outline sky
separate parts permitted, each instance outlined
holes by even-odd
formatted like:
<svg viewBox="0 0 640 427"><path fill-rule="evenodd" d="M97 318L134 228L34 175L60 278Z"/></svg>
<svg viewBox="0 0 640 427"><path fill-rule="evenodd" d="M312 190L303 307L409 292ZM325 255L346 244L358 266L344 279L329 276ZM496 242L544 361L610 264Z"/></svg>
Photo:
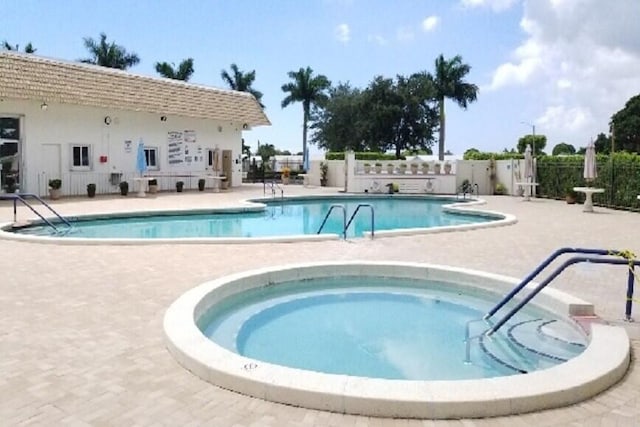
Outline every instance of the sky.
<svg viewBox="0 0 640 427"><path fill-rule="evenodd" d="M220 74L234 63L243 71L256 70L255 88L264 93L262 101L273 126L256 128L242 135L254 152L259 142L273 144L278 150L302 151L302 106L298 103L280 108L285 95L280 86L290 81L287 72L310 66L316 74L323 74L334 84L349 82L354 87L364 88L378 75L390 78L422 71L433 71L435 58L442 53L446 59L459 55L472 68L466 79L479 87L478 99L465 110L450 102L446 103L446 148L458 156L471 147L488 152L515 148L520 137L532 133L547 135L547 153L560 141L583 147L600 132L608 134L611 115L623 108L629 98L640 93L640 0L233 0L193 0L181 2L162 0L112 0L108 2L80 0L1 0L0 40L22 47L31 41L39 55L73 61L88 57L82 38L99 39L100 32L142 59L129 72L156 77L155 62L179 63L186 58L193 57L195 71L190 82L224 88ZM311 158L318 156L318 149L311 146Z"/></svg>

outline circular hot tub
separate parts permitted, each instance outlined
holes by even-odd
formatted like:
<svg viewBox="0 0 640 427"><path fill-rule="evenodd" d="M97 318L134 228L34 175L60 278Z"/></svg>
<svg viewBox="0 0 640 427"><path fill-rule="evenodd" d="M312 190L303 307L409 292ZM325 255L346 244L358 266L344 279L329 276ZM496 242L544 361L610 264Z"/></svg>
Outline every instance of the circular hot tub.
<svg viewBox="0 0 640 427"><path fill-rule="evenodd" d="M185 368L215 385L266 400L321 410L376 416L415 418L450 418L495 416L533 411L571 404L595 395L621 379L629 365L629 340L622 328L593 324L588 334L571 319L571 311L592 312L592 305L550 288L533 299L536 305L525 309L490 338L484 333L489 326L481 316L518 282L514 279L468 270L409 263L346 262L297 265L260 270L230 276L204 284L182 295L167 311L164 324L168 348Z"/></svg>

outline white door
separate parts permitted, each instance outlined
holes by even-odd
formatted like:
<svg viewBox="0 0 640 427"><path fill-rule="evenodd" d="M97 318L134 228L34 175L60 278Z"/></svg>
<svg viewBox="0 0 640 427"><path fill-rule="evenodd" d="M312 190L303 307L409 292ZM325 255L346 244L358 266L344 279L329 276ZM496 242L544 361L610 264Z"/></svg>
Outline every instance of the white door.
<svg viewBox="0 0 640 427"><path fill-rule="evenodd" d="M62 179L61 172L61 148L60 144L43 144L40 153L40 164L38 170L38 195L43 196L48 195L48 183L50 179Z"/></svg>

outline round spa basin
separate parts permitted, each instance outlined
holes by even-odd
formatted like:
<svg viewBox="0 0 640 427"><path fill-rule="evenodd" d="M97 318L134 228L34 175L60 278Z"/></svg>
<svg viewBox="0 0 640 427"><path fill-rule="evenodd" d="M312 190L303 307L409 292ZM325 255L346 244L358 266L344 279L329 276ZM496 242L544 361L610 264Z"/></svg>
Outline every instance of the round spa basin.
<svg viewBox="0 0 640 427"><path fill-rule="evenodd" d="M524 412L568 404L591 396L619 379L627 367L629 354L626 334L618 328L596 325L589 336L569 316L570 307L590 305L557 291L545 291L490 339L483 333L490 327L481 318L517 280L475 272L416 264L342 263L286 267L237 275L204 284L180 297L170 308L164 320L169 348L186 368L217 385L268 400L319 409L376 416L433 418L478 417Z"/></svg>

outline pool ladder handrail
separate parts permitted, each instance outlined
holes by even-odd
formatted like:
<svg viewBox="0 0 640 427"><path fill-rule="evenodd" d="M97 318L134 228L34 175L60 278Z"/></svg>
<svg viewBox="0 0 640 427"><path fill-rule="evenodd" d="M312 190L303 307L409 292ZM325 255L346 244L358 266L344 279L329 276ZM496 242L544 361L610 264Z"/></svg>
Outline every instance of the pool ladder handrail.
<svg viewBox="0 0 640 427"><path fill-rule="evenodd" d="M345 206L341 204L333 204L331 205L330 205L329 209L324 218L316 234L320 234L330 215L334 208L335 209L341 209L343 214L343 239L347 240L346 239L346 227L345 229L346 221L346 215L347 215Z"/></svg>
<svg viewBox="0 0 640 427"><path fill-rule="evenodd" d="M574 264L583 262L599 264L629 265L629 270L627 288L627 297L625 309L626 318L630 320L633 299L634 277L633 267L640 264L640 260L634 259L623 259L602 257L598 258L585 256L577 256L566 261L557 268L544 280L539 284L523 299L494 325L485 332L489 336L498 330L514 315L519 311L552 281L568 267ZM526 277L495 306L482 318L487 320L493 316L496 312L512 299L545 268L559 256L566 253L575 253L606 256L618 256L625 252L621 251L597 249L571 248L566 247L557 250L544 261L531 273Z"/></svg>
<svg viewBox="0 0 640 427"><path fill-rule="evenodd" d="M270 182L271 193L273 198L275 199L276 195L276 188L280 190L281 195L281 199L282 201L284 197L283 192L283 190L274 180ZM266 195L266 183L263 183L263 194Z"/></svg>
<svg viewBox="0 0 640 427"><path fill-rule="evenodd" d="M365 203L361 204L358 204L356 208L348 221L345 226L344 231L345 239L346 237L346 233L348 229L361 207L366 207L370 208L371 216L371 239L373 239L375 234L375 212L374 207L370 204Z"/></svg>
<svg viewBox="0 0 640 427"><path fill-rule="evenodd" d="M53 209L53 208L37 195L32 193L11 193L1 195L0 199L9 200L13 200L14 214L14 222L17 222L17 201L19 201L34 213L45 223L56 231L58 231L58 229L55 225L36 210L25 198L31 197L37 200L58 218L63 223L71 228L72 226L70 222Z"/></svg>
<svg viewBox="0 0 640 427"><path fill-rule="evenodd" d="M373 240L375 233L375 212L374 207L370 204L358 204L356 208L351 216L347 222L346 216L347 212L345 206L341 204L332 204L329 209L322 222L316 234L320 234L330 215L334 208L338 208L342 210L343 214L343 229L342 234L344 239L346 240L347 231L353 220L361 207L369 207L371 211L371 237Z"/></svg>

